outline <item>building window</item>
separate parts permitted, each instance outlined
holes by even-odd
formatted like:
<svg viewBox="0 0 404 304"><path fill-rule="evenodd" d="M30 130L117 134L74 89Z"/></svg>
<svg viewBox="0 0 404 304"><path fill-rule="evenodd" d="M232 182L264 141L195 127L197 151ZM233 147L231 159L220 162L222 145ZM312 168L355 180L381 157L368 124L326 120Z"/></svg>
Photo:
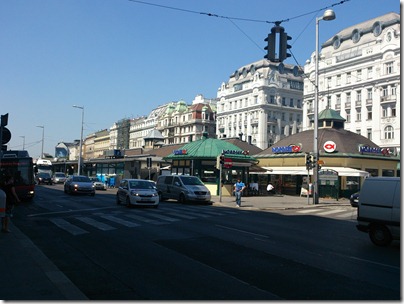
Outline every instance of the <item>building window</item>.
<svg viewBox="0 0 404 304"><path fill-rule="evenodd" d="M384 133L384 139L394 139L394 131L392 126L387 126L386 128L385 126Z"/></svg>
<svg viewBox="0 0 404 304"><path fill-rule="evenodd" d="M367 138L370 140L372 140L372 129L367 129Z"/></svg>
<svg viewBox="0 0 404 304"><path fill-rule="evenodd" d="M356 130L356 134L361 135L361 131L362 130L358 129Z"/></svg>
<svg viewBox="0 0 404 304"><path fill-rule="evenodd" d="M327 79L327 88L330 88L331 86L332 79L333 78L329 77Z"/></svg>
<svg viewBox="0 0 404 304"><path fill-rule="evenodd" d="M372 100L373 98L373 93L372 95L373 90L370 88L371 89L367 89L367 100Z"/></svg>
<svg viewBox="0 0 404 304"><path fill-rule="evenodd" d="M275 96L274 95L270 95L270 103L273 104L275 103Z"/></svg>
<svg viewBox="0 0 404 304"><path fill-rule="evenodd" d="M286 106L286 99L284 96L282 99L282 105L285 106Z"/></svg>
<svg viewBox="0 0 404 304"><path fill-rule="evenodd" d="M394 86L392 86L391 89L391 95L394 96L396 95L396 90L398 89Z"/></svg>
<svg viewBox="0 0 404 304"><path fill-rule="evenodd" d="M357 90L359 91L356 91L356 102L361 102L361 98L362 94L361 96L361 90Z"/></svg>
<svg viewBox="0 0 404 304"><path fill-rule="evenodd" d="M347 72L346 75L346 84L350 84L351 82L351 72Z"/></svg>
<svg viewBox="0 0 404 304"><path fill-rule="evenodd" d="M373 77L373 68L371 67L370 66L367 70L367 78L370 79Z"/></svg>
<svg viewBox="0 0 404 304"><path fill-rule="evenodd" d="M299 98L297 101L297 108L301 108L301 101Z"/></svg>
<svg viewBox="0 0 404 304"><path fill-rule="evenodd" d="M285 113L282 113L281 120L284 121L285 121Z"/></svg>
<svg viewBox="0 0 404 304"><path fill-rule="evenodd" d="M346 102L349 103L351 102L351 94L352 93L348 92L346 94Z"/></svg>
<svg viewBox="0 0 404 304"><path fill-rule="evenodd" d="M351 116L350 111L346 111L346 122L349 123L351 122Z"/></svg>
<svg viewBox="0 0 404 304"><path fill-rule="evenodd" d="M358 82L362 80L362 70L357 70L357 80Z"/></svg>
<svg viewBox="0 0 404 304"><path fill-rule="evenodd" d="M392 117L396 117L396 109L394 106L391 110L392 112Z"/></svg>
<svg viewBox="0 0 404 304"><path fill-rule="evenodd" d="M382 117L384 118L388 116L388 114L387 107L383 107L382 110Z"/></svg>
<svg viewBox="0 0 404 304"><path fill-rule="evenodd" d="M368 108L367 115L367 120L372 120L372 108L370 108L369 110Z"/></svg>
<svg viewBox="0 0 404 304"><path fill-rule="evenodd" d="M289 106L292 107L294 107L294 102L293 98L290 98L290 102Z"/></svg>
<svg viewBox="0 0 404 304"><path fill-rule="evenodd" d="M341 85L341 75L337 75L336 81L336 85L339 86Z"/></svg>
<svg viewBox="0 0 404 304"><path fill-rule="evenodd" d="M393 72L393 62L387 62L389 63L385 63L385 74L392 74Z"/></svg>
<svg viewBox="0 0 404 304"><path fill-rule="evenodd" d="M356 121L359 122L361 121L361 110L359 109L357 109L356 114Z"/></svg>

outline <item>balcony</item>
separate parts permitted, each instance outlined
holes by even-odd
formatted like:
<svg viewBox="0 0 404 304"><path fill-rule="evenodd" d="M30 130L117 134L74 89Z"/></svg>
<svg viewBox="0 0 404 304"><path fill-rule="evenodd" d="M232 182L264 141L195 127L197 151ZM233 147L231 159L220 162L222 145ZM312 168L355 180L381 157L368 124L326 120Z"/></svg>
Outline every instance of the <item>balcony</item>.
<svg viewBox="0 0 404 304"><path fill-rule="evenodd" d="M273 125L277 124L277 119L275 118L268 118L267 121L268 126L269 125Z"/></svg>
<svg viewBox="0 0 404 304"><path fill-rule="evenodd" d="M257 125L258 123L258 119L251 119L251 125Z"/></svg>
<svg viewBox="0 0 404 304"><path fill-rule="evenodd" d="M361 100L357 100L356 102L355 100L355 107L361 107L362 105L362 101Z"/></svg>
<svg viewBox="0 0 404 304"><path fill-rule="evenodd" d="M373 99L366 99L366 105L372 105L373 103Z"/></svg>
<svg viewBox="0 0 404 304"><path fill-rule="evenodd" d="M345 109L350 109L351 107L351 102L345 102Z"/></svg>
<svg viewBox="0 0 404 304"><path fill-rule="evenodd" d="M340 104L335 104L335 110L340 110L341 108L341 104L339 103Z"/></svg>
<svg viewBox="0 0 404 304"><path fill-rule="evenodd" d="M382 96L380 100L381 103L394 102L396 102L397 96L395 95L390 95L386 96Z"/></svg>

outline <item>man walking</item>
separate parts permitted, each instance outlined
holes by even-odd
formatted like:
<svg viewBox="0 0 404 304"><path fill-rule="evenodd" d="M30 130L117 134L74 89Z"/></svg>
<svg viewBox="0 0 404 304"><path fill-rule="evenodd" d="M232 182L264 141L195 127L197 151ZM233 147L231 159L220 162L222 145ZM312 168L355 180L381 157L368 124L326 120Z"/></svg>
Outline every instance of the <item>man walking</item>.
<svg viewBox="0 0 404 304"><path fill-rule="evenodd" d="M246 187L244 183L242 182L240 178L239 178L237 182L234 185L234 190L236 201L236 206L239 207L241 206L241 195L243 191Z"/></svg>

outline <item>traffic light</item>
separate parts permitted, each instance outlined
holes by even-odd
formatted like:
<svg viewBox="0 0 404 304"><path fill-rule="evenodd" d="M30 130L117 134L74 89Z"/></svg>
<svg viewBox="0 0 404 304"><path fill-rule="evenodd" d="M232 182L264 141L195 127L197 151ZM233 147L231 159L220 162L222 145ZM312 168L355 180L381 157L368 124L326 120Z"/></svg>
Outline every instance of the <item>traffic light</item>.
<svg viewBox="0 0 404 304"><path fill-rule="evenodd" d="M314 166L314 156L310 153L306 153L305 155L305 159L306 169L309 170L313 168Z"/></svg>
<svg viewBox="0 0 404 304"><path fill-rule="evenodd" d="M287 52L291 47L291 46L287 44L289 39L290 40L293 38L289 36L288 36L286 32L282 31L280 34L280 42L279 51L280 49L279 56L279 61L281 62L287 58L292 56Z"/></svg>
<svg viewBox="0 0 404 304"><path fill-rule="evenodd" d="M150 168L152 167L152 158L151 157L147 157L147 167Z"/></svg>
<svg viewBox="0 0 404 304"><path fill-rule="evenodd" d="M267 54L263 57L272 62L275 62L276 58L275 57L275 32L272 32L272 29L270 35L269 33L266 39L265 37L265 41L267 41L267 46L263 49L267 50Z"/></svg>
<svg viewBox="0 0 404 304"><path fill-rule="evenodd" d="M220 165L221 167L224 163L224 155L218 155L217 158L216 168L219 169L220 169Z"/></svg>

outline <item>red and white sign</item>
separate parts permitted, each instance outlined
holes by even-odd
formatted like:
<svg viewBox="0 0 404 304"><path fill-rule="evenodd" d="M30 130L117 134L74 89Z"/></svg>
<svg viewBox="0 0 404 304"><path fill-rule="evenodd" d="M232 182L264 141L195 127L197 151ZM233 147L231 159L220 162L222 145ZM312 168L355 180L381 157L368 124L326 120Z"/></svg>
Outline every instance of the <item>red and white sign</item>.
<svg viewBox="0 0 404 304"><path fill-rule="evenodd" d="M330 153L334 152L336 150L336 146L335 142L331 141L328 141L324 143L323 147L325 151L325 152Z"/></svg>

